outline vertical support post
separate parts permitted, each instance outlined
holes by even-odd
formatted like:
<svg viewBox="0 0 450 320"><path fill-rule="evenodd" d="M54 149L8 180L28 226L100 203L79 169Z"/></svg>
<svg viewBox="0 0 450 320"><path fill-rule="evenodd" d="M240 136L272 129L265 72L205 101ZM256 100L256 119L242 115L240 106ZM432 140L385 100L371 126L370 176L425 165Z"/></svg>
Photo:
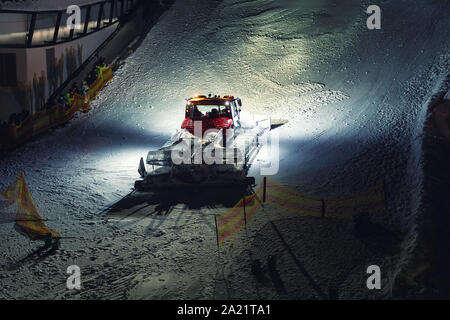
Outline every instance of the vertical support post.
<svg viewBox="0 0 450 320"><path fill-rule="evenodd" d="M75 29L74 28L70 29L69 38L69 39L73 39L73 37Z"/></svg>
<svg viewBox="0 0 450 320"><path fill-rule="evenodd" d="M97 23L96 28L99 29L100 29L101 23L103 16L104 6L105 2L101 2L103 3L100 3L100 6L97 19Z"/></svg>
<svg viewBox="0 0 450 320"><path fill-rule="evenodd" d="M216 235L217 246L219 249L219 236L217 222L217 216L215 216L214 219L215 219Z"/></svg>
<svg viewBox="0 0 450 320"><path fill-rule="evenodd" d="M242 199L243 203L243 210L244 216L245 228L247 225L246 212L245 195Z"/></svg>
<svg viewBox="0 0 450 320"><path fill-rule="evenodd" d="M26 44L28 47L32 45L32 42L35 28L36 22L37 13L35 11L32 15L30 24L30 28L28 31L28 35Z"/></svg>
<svg viewBox="0 0 450 320"><path fill-rule="evenodd" d="M113 19L114 8L115 6L116 0L112 0L114 1L110 1L110 5L109 20L109 24L111 24Z"/></svg>
<svg viewBox="0 0 450 320"><path fill-rule="evenodd" d="M263 203L267 202L266 201L266 191L267 183L267 179L268 178L264 177L263 182Z"/></svg>
<svg viewBox="0 0 450 320"><path fill-rule="evenodd" d="M59 30L61 22L62 15L62 11L59 11L58 13L56 22L55 27L53 39L53 43L56 43L58 38Z"/></svg>
<svg viewBox="0 0 450 320"><path fill-rule="evenodd" d="M121 0L121 12L120 17L123 17L124 15L124 4L125 0Z"/></svg>
<svg viewBox="0 0 450 320"><path fill-rule="evenodd" d="M84 28L83 30L83 34L86 34L87 33L90 20L91 6L92 5L88 5L86 9L86 14Z"/></svg>

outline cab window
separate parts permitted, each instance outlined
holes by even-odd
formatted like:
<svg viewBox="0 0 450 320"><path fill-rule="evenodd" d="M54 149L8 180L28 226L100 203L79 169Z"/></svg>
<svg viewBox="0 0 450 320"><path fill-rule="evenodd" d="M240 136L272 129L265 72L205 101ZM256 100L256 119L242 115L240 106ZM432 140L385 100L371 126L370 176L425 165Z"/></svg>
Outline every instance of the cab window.
<svg viewBox="0 0 450 320"><path fill-rule="evenodd" d="M204 119L212 119L219 118L223 117L232 118L231 111L230 107L225 105L186 105L186 117L197 120Z"/></svg>

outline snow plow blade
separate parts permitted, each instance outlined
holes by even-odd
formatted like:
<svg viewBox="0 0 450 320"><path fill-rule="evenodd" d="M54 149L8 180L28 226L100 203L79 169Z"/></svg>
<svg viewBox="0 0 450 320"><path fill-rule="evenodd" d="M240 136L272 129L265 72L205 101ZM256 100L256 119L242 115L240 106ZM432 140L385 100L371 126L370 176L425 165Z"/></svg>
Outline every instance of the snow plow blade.
<svg viewBox="0 0 450 320"><path fill-rule="evenodd" d="M219 180L215 179L196 183L187 182L181 179L173 179L166 175L165 180L161 175L159 176L153 176L155 177L148 176L142 180L137 180L135 183L135 189L140 190L152 190L175 189L187 189L185 188L193 189L213 188L230 187L244 187L251 186L255 185L255 177L245 177L242 179L235 179Z"/></svg>

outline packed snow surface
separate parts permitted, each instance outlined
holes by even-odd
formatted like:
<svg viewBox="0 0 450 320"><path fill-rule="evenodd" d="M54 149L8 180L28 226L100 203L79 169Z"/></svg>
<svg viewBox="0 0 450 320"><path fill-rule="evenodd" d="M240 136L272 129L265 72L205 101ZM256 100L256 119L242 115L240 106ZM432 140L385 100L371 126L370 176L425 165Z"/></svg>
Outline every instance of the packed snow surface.
<svg viewBox="0 0 450 320"><path fill-rule="evenodd" d="M342 298L388 297L395 275L406 258L405 254L386 255L367 246L352 235L352 221L318 220L292 215L267 207L252 221L252 229L238 235L232 247L217 250L213 215L224 213L233 201L232 192L208 199L201 191L191 194L129 194L137 177L138 160L151 149L158 149L180 125L184 115L184 99L197 93L232 94L241 98L246 111L290 121L272 132L279 135L280 147L279 171L272 179L304 193L323 198L345 196L385 180L388 192L388 210L385 216L373 217L378 223L406 233L404 252L413 245L415 220L419 217L422 191L421 138L426 106L437 86L449 72L450 30L448 1L376 1L382 8L382 30L367 30L366 25L368 1L179 0L162 16L138 49L129 57L94 103L90 112L3 157L0 161L0 188L5 189L23 169L40 214L49 219L47 224L71 239L63 239L61 251L42 260L20 260L38 246L16 232L11 223L1 223L2 264L0 298L322 298L333 280ZM278 254L279 279L285 286L258 288L250 272L249 248L253 257L265 258L264 250L272 250ZM380 265L385 273L382 291L368 292L365 286L366 267L372 264ZM68 291L65 286L67 265L81 266L83 291ZM304 265L303 271L271 236L278 237L268 221L273 221ZM260 181L258 162L271 155L270 150L262 150L250 173ZM6 220L14 217L14 208L2 203L2 214Z"/></svg>

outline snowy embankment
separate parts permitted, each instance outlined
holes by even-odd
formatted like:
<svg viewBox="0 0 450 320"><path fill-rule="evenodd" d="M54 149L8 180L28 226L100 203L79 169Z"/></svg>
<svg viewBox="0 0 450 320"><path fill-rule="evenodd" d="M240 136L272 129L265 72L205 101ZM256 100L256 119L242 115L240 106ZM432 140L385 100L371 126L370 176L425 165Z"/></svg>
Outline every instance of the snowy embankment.
<svg viewBox="0 0 450 320"><path fill-rule="evenodd" d="M336 285L347 288L342 295L348 298L368 297L367 290L361 285L366 265L379 264L386 273L382 292L373 294L375 298L387 296L405 255L387 256L374 251L353 237L351 222L296 221L278 227L292 240L296 255L307 260L307 268L317 285L289 278L296 266L283 252L279 268L281 280L294 285L285 295L269 288L254 293L248 258L242 258L247 243L245 238L220 256L215 249L214 214L222 214L233 198L211 203L200 194L140 195L124 198L131 189L136 178L138 161L149 149L160 147L180 124L183 117L183 99L198 93L231 94L241 97L247 111L288 119L290 123L277 129L280 135L280 170L274 179L303 193L324 197L337 197L359 191L382 180L387 181L389 210L385 216L373 217L375 221L395 230L410 232L405 245L413 245L415 222L419 215L422 191L421 148L420 139L427 104L436 86L449 72L449 32L448 3L437 1L382 1L383 21L382 30L368 31L365 24L367 3L359 1L302 1L298 3L286 1L180 0L163 16L134 54L129 57L93 105L92 112L74 119L70 124L20 148L0 160L0 188L4 189L23 169L38 208L50 226L73 239L64 240L62 249L58 254L37 262L19 262L35 245L15 232L10 224L0 224L0 237L4 254L0 263L10 269L1 271L2 297L49 298L155 298L276 297L311 298L325 292L330 279L338 278ZM65 290L66 268L72 264L80 265L85 282L82 292L75 293ZM265 209L255 221L255 228L282 213ZM2 206L2 210L11 217L15 209ZM123 198L112 210L103 209ZM257 164L250 172L259 178ZM336 239L342 239L342 246L332 246Z"/></svg>

